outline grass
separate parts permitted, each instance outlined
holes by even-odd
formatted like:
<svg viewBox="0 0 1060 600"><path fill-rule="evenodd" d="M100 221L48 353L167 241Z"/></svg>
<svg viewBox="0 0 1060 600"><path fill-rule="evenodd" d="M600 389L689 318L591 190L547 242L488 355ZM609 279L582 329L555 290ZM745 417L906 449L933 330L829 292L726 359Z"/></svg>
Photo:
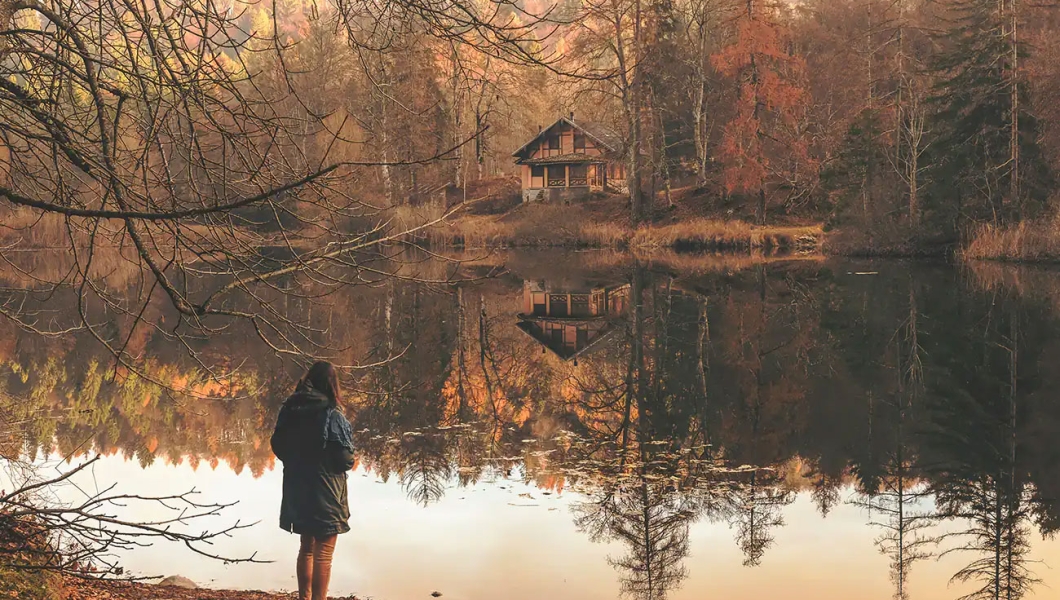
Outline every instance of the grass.
<svg viewBox="0 0 1060 600"><path fill-rule="evenodd" d="M992 225L985 225L978 228L960 253L961 258L967 260L987 260L1013 262L1060 262L1060 217L1046 222L1029 224L1025 222L1013 226L1003 227Z"/></svg>
<svg viewBox="0 0 1060 600"><path fill-rule="evenodd" d="M649 224L633 228L624 217L604 220L593 214L593 207L550 204L521 205L501 216L460 215L451 222L439 225L427 233L424 241L437 248L554 248L642 250L650 251L667 249L677 251L817 251L824 234L820 226L790 226L760 227L736 220L725 221L699 217L671 223Z"/></svg>
<svg viewBox="0 0 1060 600"><path fill-rule="evenodd" d="M821 247L824 235L821 225L780 219L774 225L762 227L752 225L730 207L718 204L716 200L693 188L680 188L673 192L674 203L668 207L656 206L654 220L634 228L631 224L627 198L618 195L598 194L570 203L521 203L518 178L495 178L466 193L468 199L458 214L416 236L416 240L439 250L447 248L463 249L534 248L605 249L654 252L664 250L706 252L796 251L813 253ZM411 228L439 219L446 212L441 202L413 207L404 206L393 209L394 226Z"/></svg>

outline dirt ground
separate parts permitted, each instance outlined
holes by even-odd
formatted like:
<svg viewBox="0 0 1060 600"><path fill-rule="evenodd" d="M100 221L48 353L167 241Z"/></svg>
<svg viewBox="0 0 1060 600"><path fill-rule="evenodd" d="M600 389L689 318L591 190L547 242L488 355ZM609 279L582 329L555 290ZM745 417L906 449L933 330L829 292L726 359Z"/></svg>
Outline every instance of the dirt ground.
<svg viewBox="0 0 1060 600"><path fill-rule="evenodd" d="M293 600L297 595L292 593L280 594L252 591L193 589L133 582L69 579L65 585L65 600L282 600ZM357 600L354 596L334 597L334 600Z"/></svg>

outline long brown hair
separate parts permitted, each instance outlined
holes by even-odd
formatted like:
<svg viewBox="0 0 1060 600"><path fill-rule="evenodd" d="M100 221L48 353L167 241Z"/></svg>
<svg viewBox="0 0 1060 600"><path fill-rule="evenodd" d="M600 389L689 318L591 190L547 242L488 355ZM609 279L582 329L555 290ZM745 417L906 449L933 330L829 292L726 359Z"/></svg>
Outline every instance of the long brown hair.
<svg viewBox="0 0 1060 600"><path fill-rule="evenodd" d="M312 365L302 380L302 384L307 384L316 390L326 395L329 400L329 404L333 407L337 406L341 404L341 391L336 370L331 363L324 361L318 361Z"/></svg>

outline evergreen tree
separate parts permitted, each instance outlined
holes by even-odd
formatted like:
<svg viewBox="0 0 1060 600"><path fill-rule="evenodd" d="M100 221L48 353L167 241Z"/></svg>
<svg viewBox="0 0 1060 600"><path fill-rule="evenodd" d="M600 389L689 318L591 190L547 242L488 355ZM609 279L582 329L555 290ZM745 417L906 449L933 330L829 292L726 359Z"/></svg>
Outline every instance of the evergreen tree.
<svg viewBox="0 0 1060 600"><path fill-rule="evenodd" d="M878 212L894 205L893 201L885 203L874 201L873 197L890 193L900 188L900 182L896 181L895 175L889 164L888 155L890 149L885 139L883 118L879 110L867 108L857 116L848 129L838 150L836 158L828 168L822 170L821 179L824 188L831 197L833 219L838 219L848 214L861 216L863 222L869 223L879 216Z"/></svg>
<svg viewBox="0 0 1060 600"><path fill-rule="evenodd" d="M1027 86L1020 76L1018 66L1028 53L1017 35L1018 12L1014 0L953 0L950 7L953 18L934 66L939 79L932 100L935 105L932 128L938 137L933 144L930 201L939 225L954 232L964 229L968 221L1002 223L1031 216L1043 205L1048 179L1047 168L1038 146L1038 122L1027 110L1030 105Z"/></svg>

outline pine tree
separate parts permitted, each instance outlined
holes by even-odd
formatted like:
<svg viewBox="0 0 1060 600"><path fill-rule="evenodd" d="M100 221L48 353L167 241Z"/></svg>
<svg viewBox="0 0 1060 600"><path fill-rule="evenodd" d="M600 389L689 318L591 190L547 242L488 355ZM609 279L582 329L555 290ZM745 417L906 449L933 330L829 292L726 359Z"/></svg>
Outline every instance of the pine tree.
<svg viewBox="0 0 1060 600"><path fill-rule="evenodd" d="M932 100L936 107L931 128L938 136L933 145L930 201L940 224L955 231L965 229L966 221L1002 223L1031 216L1043 205L1048 178L1047 168L1038 146L1038 122L1025 108L1030 106L1026 83L1020 76L1018 66L1028 54L1017 34L1018 13L1015 0L952 0L953 27L943 37L944 48L934 66L939 79Z"/></svg>
<svg viewBox="0 0 1060 600"><path fill-rule="evenodd" d="M865 108L850 125L834 160L820 175L824 189L831 193L833 205L833 215L837 217L849 212L860 215L865 223L871 222L878 208L871 200L870 195L873 189L888 189L897 187L893 179L893 173L886 168L888 163L888 147L885 140L883 118L879 110Z"/></svg>

